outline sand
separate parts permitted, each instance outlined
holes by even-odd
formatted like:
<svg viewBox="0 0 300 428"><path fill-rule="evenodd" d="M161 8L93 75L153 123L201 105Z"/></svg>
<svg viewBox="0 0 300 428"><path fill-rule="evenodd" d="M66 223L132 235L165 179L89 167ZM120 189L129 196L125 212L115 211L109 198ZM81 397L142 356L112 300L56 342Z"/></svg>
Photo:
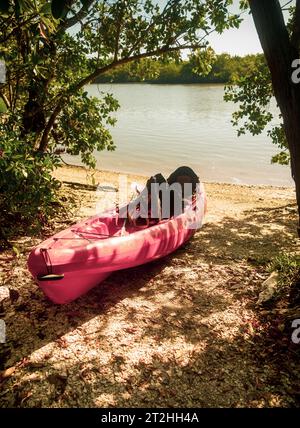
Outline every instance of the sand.
<svg viewBox="0 0 300 428"><path fill-rule="evenodd" d="M300 346L291 345L290 332L282 327L279 307L273 307L271 312L256 305L263 281L269 276L268 263L274 256L284 252L299 252L299 241L296 235L296 213L294 189L265 186L245 186L215 183L205 183L208 199L208 213L203 227L190 242L168 257L147 265L112 274L107 280L73 303L59 307L48 301L27 273L26 262L30 249L46 236L84 217L95 214L96 204L113 193L109 189L117 186L119 174L105 171L95 173L95 182L103 187L97 190L84 168L62 167L54 174L64 182L63 191L76 200L69 217L59 218L39 237L20 237L15 243L19 252L17 257L11 250L0 254L1 288L9 288L9 297L3 300L0 318L5 319L7 326L7 343L1 346L1 380L0 405L4 407L102 407L106 406L149 407L281 407L299 406L299 359L293 357L299 350ZM129 175L129 182L144 182L146 177Z"/></svg>

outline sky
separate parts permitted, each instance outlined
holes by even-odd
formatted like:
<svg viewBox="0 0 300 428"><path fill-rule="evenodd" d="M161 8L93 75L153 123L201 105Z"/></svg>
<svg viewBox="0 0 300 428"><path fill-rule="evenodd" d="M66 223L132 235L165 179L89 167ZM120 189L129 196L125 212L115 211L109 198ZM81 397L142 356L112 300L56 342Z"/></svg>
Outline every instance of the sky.
<svg viewBox="0 0 300 428"><path fill-rule="evenodd" d="M221 53L226 52L232 55L241 55L241 56L249 54L261 53L262 51L260 43L253 20L252 15L247 12L242 14L243 21L238 29L227 30L222 34L213 33L208 39L216 53ZM234 13L239 13L239 0L233 0L233 5L230 10ZM280 2L283 7L289 0L281 0ZM291 5L295 3L295 1L291 1ZM284 15L287 15L286 11Z"/></svg>
<svg viewBox="0 0 300 428"><path fill-rule="evenodd" d="M221 35L215 32L208 37L210 44L217 54L223 53L225 52L231 55L236 55L243 56L249 54L263 53L253 20L252 15L247 11L243 11L242 16L243 20L238 29L225 30ZM239 14L241 13L239 5L240 0L233 0L233 3L229 9L231 13L235 13ZM282 7L289 2L289 6L295 5L296 0L279 0ZM168 0L157 0L157 2L160 7L164 7L167 1ZM287 11L284 13L285 17L289 16ZM182 56L187 56L188 52ZM75 30L71 30L71 32Z"/></svg>
<svg viewBox="0 0 300 428"><path fill-rule="evenodd" d="M254 25L252 16L246 12L243 16L243 21L238 29L232 29L226 31L222 34L213 33L209 38L210 43L213 48L217 54L224 52L226 52L232 55L239 55L241 56L249 54L261 53L262 51L259 39Z"/></svg>

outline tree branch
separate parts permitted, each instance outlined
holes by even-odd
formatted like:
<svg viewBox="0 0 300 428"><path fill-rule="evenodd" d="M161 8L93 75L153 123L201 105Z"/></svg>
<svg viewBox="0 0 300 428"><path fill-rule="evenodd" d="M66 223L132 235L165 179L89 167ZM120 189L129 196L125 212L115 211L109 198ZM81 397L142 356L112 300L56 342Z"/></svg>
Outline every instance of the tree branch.
<svg viewBox="0 0 300 428"><path fill-rule="evenodd" d="M156 16L157 19L153 19L152 22L149 23L148 27L144 30L142 35L138 38L136 42L131 49L128 54L130 56L135 50L139 45L143 39L144 35L149 33L153 27L157 24L157 20L159 20L163 18L166 13L170 10L172 6L175 6L178 2L179 4L179 0L175 0L172 2L169 0L166 4L163 10L160 15Z"/></svg>
<svg viewBox="0 0 300 428"><path fill-rule="evenodd" d="M115 61L117 61L118 57L119 49L119 42L121 30L122 24L122 17L120 17L119 21L118 21L116 37L115 45L114 60Z"/></svg>
<svg viewBox="0 0 300 428"><path fill-rule="evenodd" d="M291 3L292 3L293 0L290 0L282 6L281 7L282 10L286 10L285 7L289 5Z"/></svg>
<svg viewBox="0 0 300 428"><path fill-rule="evenodd" d="M86 3L75 15L68 19L62 22L59 27L60 30L65 30L75 25L87 16L89 12L89 9L95 1L96 0L87 0Z"/></svg>
<svg viewBox="0 0 300 428"><path fill-rule="evenodd" d="M169 46L165 46L161 48L156 50L142 53L111 62L111 63L101 68L97 68L94 72L84 78L80 81L75 84L71 85L67 92L61 97L52 113L44 130L40 143L38 151L43 152L47 149L49 135L52 128L57 117L62 110L65 104L72 95L78 91L83 87L91 82L100 75L122 65L145 58L150 57L162 55L162 54L180 50L191 49L193 50L207 47L204 45L180 45L171 47Z"/></svg>
<svg viewBox="0 0 300 428"><path fill-rule="evenodd" d="M166 53L188 49L194 50L207 47L203 45L196 44L198 45L183 45L175 46L169 47L171 46L165 46L159 49L134 55L130 57L123 58L117 61L113 61L113 62L101 68L96 69L93 73L83 79L75 85L71 87L71 93L80 89L84 86L88 84L100 75L117 67L125 64L145 58L150 57L164 55L162 54Z"/></svg>
<svg viewBox="0 0 300 428"><path fill-rule="evenodd" d="M16 32L24 26L26 26L29 22L38 17L39 16L35 13L34 13L24 21L16 24L13 28L9 33L9 34L4 37L5 38L0 39L0 43L3 44L7 42Z"/></svg>

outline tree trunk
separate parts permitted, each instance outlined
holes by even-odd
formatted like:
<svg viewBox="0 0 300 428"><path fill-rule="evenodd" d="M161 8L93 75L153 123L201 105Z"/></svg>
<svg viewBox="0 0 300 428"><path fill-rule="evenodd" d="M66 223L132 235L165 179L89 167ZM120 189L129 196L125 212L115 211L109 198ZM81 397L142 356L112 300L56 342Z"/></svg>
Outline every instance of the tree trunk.
<svg viewBox="0 0 300 428"><path fill-rule="evenodd" d="M275 96L283 117L284 127L291 157L291 164L292 174L296 187L296 196L298 208L299 219L300 219L300 84L293 83L291 78L293 70L292 65L293 60L299 58L299 50L294 47L290 39L284 20L280 4L278 0L249 0L250 7L256 28L269 69L271 73L272 83ZM300 238L300 222L299 220L298 232Z"/></svg>
<svg viewBox="0 0 300 428"><path fill-rule="evenodd" d="M23 115L22 122L23 126L23 130L22 134L25 135L29 133L33 133L40 134L45 127L46 123L45 117L42 106L40 104L36 99L29 98L29 99L25 105Z"/></svg>

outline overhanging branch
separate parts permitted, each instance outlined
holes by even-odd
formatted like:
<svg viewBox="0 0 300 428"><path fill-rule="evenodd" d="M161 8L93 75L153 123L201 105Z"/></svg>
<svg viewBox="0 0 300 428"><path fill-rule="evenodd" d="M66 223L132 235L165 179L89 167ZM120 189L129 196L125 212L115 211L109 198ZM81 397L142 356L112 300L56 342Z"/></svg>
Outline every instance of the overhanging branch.
<svg viewBox="0 0 300 428"><path fill-rule="evenodd" d="M120 59L121 60L114 61L106 66L97 69L92 73L73 86L71 86L71 93L80 89L84 86L90 83L96 78L100 75L105 73L119 66L148 57L158 56L162 55L166 53L188 49L194 50L204 48L207 46L205 45L178 45L180 46L164 47L156 50L134 55L133 56Z"/></svg>
<svg viewBox="0 0 300 428"><path fill-rule="evenodd" d="M152 51L142 53L114 61L104 67L98 68L92 73L84 78L80 81L70 86L67 92L61 97L52 113L44 130L40 143L38 151L44 152L47 148L49 135L52 128L57 117L62 110L65 104L73 94L80 90L81 88L90 83L100 75L122 65L148 57L159 56L166 53L182 50L189 49L193 50L198 49L205 48L207 45L189 45L169 46L165 46L159 49Z"/></svg>
<svg viewBox="0 0 300 428"><path fill-rule="evenodd" d="M85 5L73 16L70 18L66 20L61 23L59 28L63 30L70 28L75 25L87 16L89 12L89 9L95 1L96 0L87 0Z"/></svg>

